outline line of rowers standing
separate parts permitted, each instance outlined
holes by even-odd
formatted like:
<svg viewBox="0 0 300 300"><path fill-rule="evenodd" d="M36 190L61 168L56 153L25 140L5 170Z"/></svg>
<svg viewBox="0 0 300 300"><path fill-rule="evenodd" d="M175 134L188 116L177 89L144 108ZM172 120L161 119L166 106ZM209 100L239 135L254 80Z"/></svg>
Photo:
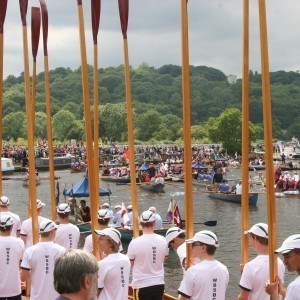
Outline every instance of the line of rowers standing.
<svg viewBox="0 0 300 300"><path fill-rule="evenodd" d="M30 298L36 300L46 299L75 300L79 299L88 300L98 299L117 300L127 300L130 271L132 267L132 283L134 299L151 300L162 300L165 287L164 278L164 262L169 252L169 248L173 248L179 256L184 275L178 290L178 299L225 299L229 278L227 267L215 259L215 253L219 246L219 242L215 233L205 230L197 232L193 238L186 240L184 231L176 227L169 228L165 237L155 234L156 213L150 210L144 211L139 219L143 235L132 240L128 247L127 255L122 254L121 233L115 228L109 227L111 216L107 209L98 210L99 229L94 231L98 234L98 250L101 258L98 262L89 251L77 250L80 232L76 226L69 223L70 207L68 203L59 203L57 210L60 221L59 227L52 221L41 216L42 208L46 205L37 199L40 240L36 245L32 245L31 217L24 221L20 227L20 217L8 211L10 200L3 195L0 199L0 300L21 300L21 281L31 281ZM257 223L244 233L250 235L252 247L258 256L243 266L238 299L271 299L278 299L282 296L289 300L300 299L300 280L299 276L288 286L287 290L283 287L284 277L284 264L278 257L278 277L275 283L269 283L268 228L266 223ZM275 252L283 255L285 264L290 272L297 271L300 275L300 233L287 238ZM191 244L192 254L192 266L186 270L186 244Z"/></svg>

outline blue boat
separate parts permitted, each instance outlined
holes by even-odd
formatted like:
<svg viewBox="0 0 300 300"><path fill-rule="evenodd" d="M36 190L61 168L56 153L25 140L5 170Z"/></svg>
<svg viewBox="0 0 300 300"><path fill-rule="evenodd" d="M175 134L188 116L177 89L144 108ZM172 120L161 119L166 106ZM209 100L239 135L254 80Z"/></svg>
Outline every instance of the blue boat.
<svg viewBox="0 0 300 300"><path fill-rule="evenodd" d="M209 192L208 196L211 198L226 201L236 203L241 203L242 194L233 194L229 193L229 194L214 192ZM258 198L258 193L249 193L249 205L251 205L256 206Z"/></svg>

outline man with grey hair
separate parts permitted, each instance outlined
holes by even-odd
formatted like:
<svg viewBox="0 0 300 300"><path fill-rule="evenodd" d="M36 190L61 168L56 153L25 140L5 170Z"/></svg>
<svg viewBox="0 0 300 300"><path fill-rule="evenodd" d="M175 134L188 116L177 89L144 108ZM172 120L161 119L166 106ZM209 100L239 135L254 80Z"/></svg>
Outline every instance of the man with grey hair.
<svg viewBox="0 0 300 300"><path fill-rule="evenodd" d="M55 300L73 300L77 299L88 300L97 300L98 263L96 259L93 255L82 250L74 249L70 249L56 260L54 270L54 284L55 290L61 295Z"/></svg>

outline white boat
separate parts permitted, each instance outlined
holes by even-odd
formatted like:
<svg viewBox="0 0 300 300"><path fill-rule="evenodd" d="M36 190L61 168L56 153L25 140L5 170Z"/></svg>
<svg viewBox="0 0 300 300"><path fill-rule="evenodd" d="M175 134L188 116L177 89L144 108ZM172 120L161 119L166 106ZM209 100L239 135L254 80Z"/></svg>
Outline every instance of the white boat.
<svg viewBox="0 0 300 300"><path fill-rule="evenodd" d="M1 164L2 174L12 174L14 172L15 168L13 164L13 160L10 158L1 158Z"/></svg>

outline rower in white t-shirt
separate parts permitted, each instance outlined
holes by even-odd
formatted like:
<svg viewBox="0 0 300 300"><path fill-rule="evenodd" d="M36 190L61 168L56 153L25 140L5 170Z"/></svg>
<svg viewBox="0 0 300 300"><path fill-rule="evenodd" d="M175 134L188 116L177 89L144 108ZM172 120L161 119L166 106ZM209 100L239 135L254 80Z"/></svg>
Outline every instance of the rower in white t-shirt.
<svg viewBox="0 0 300 300"><path fill-rule="evenodd" d="M295 234L288 237L283 243L279 249L275 250L275 254L282 254L283 256L284 262L289 272L297 272L298 274L295 280L290 283L286 289L284 288L283 283L278 276L275 283L266 282L265 288L267 293L272 296L272 300L278 300L282 295L285 300L300 300L300 234Z"/></svg>
<svg viewBox="0 0 300 300"><path fill-rule="evenodd" d="M98 281L98 290L99 294L98 299L101 300L128 300L128 291L130 268L130 262L127 256L118 252L121 244L121 234L117 229L113 228L107 228L103 230L97 230L95 231L99 236L98 246L100 253L104 253L106 257L99 262Z"/></svg>
<svg viewBox="0 0 300 300"><path fill-rule="evenodd" d="M60 295L55 291L53 281L54 281L53 274L55 259L65 252L65 248L53 242L55 237L57 226L54 222L48 219L44 219L39 225L39 228L41 236L41 242L37 243L37 244L26 249L24 255L21 265L22 272L21 273L21 277L22 281L27 281L30 276L31 282L30 300L51 300L55 299Z"/></svg>
<svg viewBox="0 0 300 300"><path fill-rule="evenodd" d="M214 259L214 254L219 245L217 237L213 232L204 230L195 234L193 238L185 241L192 244L192 254L194 258L200 260L199 264L194 265L187 270L180 285L178 292L180 300L187 299L195 300L206 299L225 300L226 291L229 279L229 274L226 266Z"/></svg>
<svg viewBox="0 0 300 300"><path fill-rule="evenodd" d="M71 210L71 209L68 203L60 203L57 207L57 212L60 219L60 224L57 229L55 238L54 242L62 246L66 249L76 249L78 246L78 244L80 236L80 231L77 226L74 225L69 222L69 217Z"/></svg>
<svg viewBox="0 0 300 300"><path fill-rule="evenodd" d="M122 207L121 205L117 205L113 208L115 209L115 213L112 220L113 225L112 226L117 228L122 227L121 222L122 224Z"/></svg>
<svg viewBox="0 0 300 300"><path fill-rule="evenodd" d="M20 236L21 224L20 218L18 215L11 212L9 210L10 201L8 197L4 196L0 197L0 215L4 214L8 215L13 218L14 221L13 228L11 235L11 236L18 237Z"/></svg>
<svg viewBox="0 0 300 300"><path fill-rule="evenodd" d="M147 210L154 212L152 213L155 213L155 225L154 229L156 230L157 229L162 229L163 227L163 222L161 217L157 212L156 208L155 207L151 207Z"/></svg>
<svg viewBox="0 0 300 300"><path fill-rule="evenodd" d="M268 225L264 223L258 223L254 225L248 230L244 234L249 234L251 238L251 244L254 251L258 254L257 257L245 264L243 268L242 274L239 285L241 290L237 300L250 299L270 300L270 296L265 292L265 282L270 278L269 269L269 260L268 237ZM283 263L280 258L277 258L278 262L278 275L283 283L284 277L285 268Z"/></svg>
<svg viewBox="0 0 300 300"><path fill-rule="evenodd" d="M26 249L27 248L33 245L32 225L32 218L31 218L24 220L21 227L21 231L20 233L21 237L25 244ZM46 205L41 200L37 199L37 206L38 220L38 224L39 224L44 220L46 220L47 219L39 215L42 213L42 208Z"/></svg>
<svg viewBox="0 0 300 300"><path fill-rule="evenodd" d="M21 239L11 236L11 231L12 233L14 223L14 219L8 215L0 214L0 272L1 273L0 280L0 299L10 299L21 300L21 284L19 268L21 259L22 259L25 248L24 242Z"/></svg>
<svg viewBox="0 0 300 300"><path fill-rule="evenodd" d="M149 299L150 295L154 299L162 299L164 288L164 261L169 251L165 238L154 233L155 221L155 213L149 210L143 212L140 217L140 223L142 227L143 235L132 240L129 245L127 253L132 265L133 273L132 286L134 290L134 294L139 300Z"/></svg>
<svg viewBox="0 0 300 300"><path fill-rule="evenodd" d="M112 218L110 213L109 210L105 209L100 209L97 214L97 217L99 226L99 230L102 230L108 227L108 225L111 219ZM93 252L93 243L92 234L86 237L84 245L83 250L88 252L91 253Z"/></svg>
<svg viewBox="0 0 300 300"><path fill-rule="evenodd" d="M174 249L179 257L180 263L184 273L185 273L186 258L186 254L185 231L177 227L172 227L168 229L165 236L168 246Z"/></svg>

